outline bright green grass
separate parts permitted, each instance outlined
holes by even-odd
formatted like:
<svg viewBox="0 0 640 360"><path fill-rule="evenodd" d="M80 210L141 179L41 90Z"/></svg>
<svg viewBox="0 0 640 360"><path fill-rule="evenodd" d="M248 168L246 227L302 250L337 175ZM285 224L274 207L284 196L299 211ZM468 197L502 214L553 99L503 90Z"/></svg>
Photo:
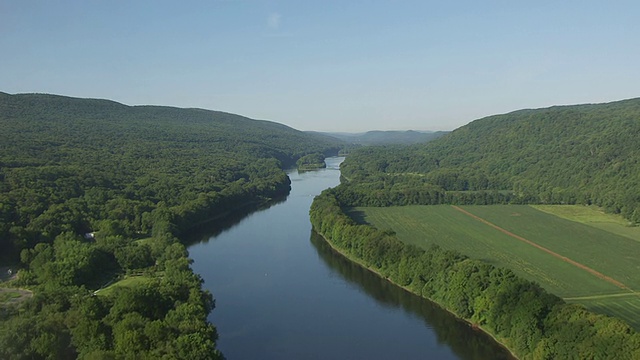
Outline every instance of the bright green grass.
<svg viewBox="0 0 640 360"><path fill-rule="evenodd" d="M640 296L637 294L629 294L625 296L617 296L597 298L591 298L566 299L567 302L583 304L587 309L597 313L601 313L616 317L624 320L637 330L640 331Z"/></svg>
<svg viewBox="0 0 640 360"><path fill-rule="evenodd" d="M550 213L559 217L578 222L607 231L608 232L627 237L640 242L640 227L636 226L631 226L631 223L619 215L607 214L599 208L593 206L571 205L532 205L532 207L544 212Z"/></svg>
<svg viewBox="0 0 640 360"><path fill-rule="evenodd" d="M144 238L136 240L134 241L140 245L146 244L147 243L151 240L153 239L150 237L146 238Z"/></svg>
<svg viewBox="0 0 640 360"><path fill-rule="evenodd" d="M637 258L640 253L640 243L631 239L573 221L569 221L524 205L518 206L463 206L464 209L496 225L525 238L570 259L580 263L621 282L631 288L640 290L640 263Z"/></svg>
<svg viewBox="0 0 640 360"><path fill-rule="evenodd" d="M640 308L632 304L640 305L640 298L623 296L630 293L577 267L499 231L446 205L433 206L413 206L378 208L356 208L351 211L352 215L381 229L393 229L402 241L423 247L437 244L444 248L455 249L468 256L486 261L495 265L507 267L526 278L539 283L549 291L564 298L604 296L598 299L574 300L598 312L621 317L640 330ZM529 206L506 205L502 206L466 206L462 208L492 223L615 279L636 290L640 290L640 265L635 259L640 252L640 242L590 226L558 217L535 209ZM608 297L618 293L622 297ZM632 305L620 307L628 302Z"/></svg>
<svg viewBox="0 0 640 360"><path fill-rule="evenodd" d="M103 296L108 296L113 293L114 290L119 287L127 287L131 288L139 286L147 283L153 280L153 278L145 276L129 276L110 285L104 288L97 291L96 294Z"/></svg>
<svg viewBox="0 0 640 360"><path fill-rule="evenodd" d="M572 265L557 259L541 250L498 231L446 205L436 206L411 206L380 208L357 208L356 211L364 211L364 220L381 229L393 229L402 241L426 248L435 243L444 248L456 250L473 258L477 258L495 265L508 267L524 277L539 283L550 291L560 296L581 296L622 292L623 290ZM499 208L492 206L493 210ZM544 215L551 216L543 213L537 212Z"/></svg>
<svg viewBox="0 0 640 360"><path fill-rule="evenodd" d="M30 291L22 289L8 288L0 288L0 308L12 304L16 304L23 301L28 299L34 294Z"/></svg>
<svg viewBox="0 0 640 360"><path fill-rule="evenodd" d="M21 293L8 291L6 292L4 292L0 293L0 303L4 303L10 301L10 300L19 298L23 295L19 294Z"/></svg>

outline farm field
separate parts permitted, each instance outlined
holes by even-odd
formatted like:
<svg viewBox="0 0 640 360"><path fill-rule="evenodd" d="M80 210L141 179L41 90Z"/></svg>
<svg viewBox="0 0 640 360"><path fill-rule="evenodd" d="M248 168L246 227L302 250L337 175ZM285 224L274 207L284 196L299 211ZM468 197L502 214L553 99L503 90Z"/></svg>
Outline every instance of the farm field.
<svg viewBox="0 0 640 360"><path fill-rule="evenodd" d="M565 301L572 303L578 303L595 312L602 313L617 317L623 319L637 330L640 331L640 296L636 293L627 293L623 294L575 298L565 298Z"/></svg>
<svg viewBox="0 0 640 360"><path fill-rule="evenodd" d="M438 205L434 206L413 206L378 208L352 208L350 214L358 221L369 223L381 229L392 229L402 241L426 248L434 244L450 249L455 249L468 256L486 261L497 266L508 267L521 276L539 283L549 291L572 302L580 303L592 310L622 318L640 331L640 294L635 293L640 287L640 266L634 254L640 254L640 241L634 239L634 229L610 222L600 222L621 231L615 232L577 220L553 215L547 208L545 212L525 205L462 206ZM569 209L569 213L582 210Z"/></svg>
<svg viewBox="0 0 640 360"><path fill-rule="evenodd" d="M535 209L555 215L562 218L578 222L638 241L640 242L640 226L629 226L629 222L619 215L607 214L593 206L569 205L530 205Z"/></svg>

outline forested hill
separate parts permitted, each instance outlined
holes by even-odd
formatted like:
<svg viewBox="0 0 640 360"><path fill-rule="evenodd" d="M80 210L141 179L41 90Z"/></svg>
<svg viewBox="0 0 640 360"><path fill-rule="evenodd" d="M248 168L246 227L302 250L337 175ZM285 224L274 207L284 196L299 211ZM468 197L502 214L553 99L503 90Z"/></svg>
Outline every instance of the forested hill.
<svg viewBox="0 0 640 360"><path fill-rule="evenodd" d="M512 201L550 203L593 203L604 207L610 211L622 214L633 222L640 222L640 109L640 98L609 103L552 107L543 109L523 110L476 120L432 142L407 148L363 149L351 155L343 165L343 175L350 178L373 181L376 174L395 174L394 181L401 182L400 178L415 177L410 181L433 185L431 189L451 192L458 191L497 190L512 191Z"/></svg>
<svg viewBox="0 0 640 360"><path fill-rule="evenodd" d="M50 145L62 144L69 145L81 144L92 149L104 144L114 149L131 141L142 142L161 142L199 144L214 150L248 153L260 157L274 157L291 166L300 156L313 152L332 152L340 147L341 141L318 134L308 134L275 122L255 120L229 113L199 109L188 109L159 106L128 106L108 100L84 99L42 94L27 94L11 95L0 92L0 119L3 123L3 137L14 136L13 130L25 139L35 135L31 140L38 142L51 141Z"/></svg>
<svg viewBox="0 0 640 360"><path fill-rule="evenodd" d="M338 140L304 133L282 125L214 111L153 106L127 106L111 101L36 94L14 95L0 93L0 261L21 270L9 286L32 290L34 295L18 308L5 298L0 298L0 358L147 358L210 359L219 357L215 344L217 331L206 319L213 306L212 295L202 290L200 277L192 272L184 245L180 241L181 233L196 224L223 216L233 210L289 194L290 182L283 169L307 154L336 154L341 146Z"/></svg>
<svg viewBox="0 0 640 360"><path fill-rule="evenodd" d="M184 207L204 194L217 195L231 184L244 186L270 183L269 173L294 164L299 157L311 153L336 153L340 145L338 140L301 132L277 123L253 120L238 115L199 109L184 109L155 106L126 106L112 101L37 94L11 95L0 92L0 187L0 202L4 204L0 218L0 235L4 243L10 238L19 248L31 246L42 238L52 239L63 227L79 232L100 229L99 221L114 218L113 210L117 210L119 218L133 220L122 225L132 233L145 230L139 217L155 208L158 204ZM51 206L71 203L79 198L82 206L104 207L108 203L113 204L99 214L85 209L70 211ZM58 219L64 213L67 220L63 226ZM27 234L17 234L19 228L27 229ZM176 209L178 213L189 211Z"/></svg>

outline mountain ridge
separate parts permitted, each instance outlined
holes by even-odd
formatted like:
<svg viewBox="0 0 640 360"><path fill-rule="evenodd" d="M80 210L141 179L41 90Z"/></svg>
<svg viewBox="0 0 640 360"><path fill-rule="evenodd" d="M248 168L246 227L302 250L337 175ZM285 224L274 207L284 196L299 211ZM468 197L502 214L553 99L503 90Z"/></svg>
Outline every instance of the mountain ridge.
<svg viewBox="0 0 640 360"><path fill-rule="evenodd" d="M426 181L447 191L484 190L511 190L523 201L546 203L573 203L596 204L614 213L620 213L633 222L640 222L640 197L635 191L640 185L640 97L601 104L569 105L538 109L526 109L477 119L440 138L425 144L413 145L404 149L368 150L353 153L343 166L344 176L351 177L367 173L399 174L410 173L423 174Z"/></svg>

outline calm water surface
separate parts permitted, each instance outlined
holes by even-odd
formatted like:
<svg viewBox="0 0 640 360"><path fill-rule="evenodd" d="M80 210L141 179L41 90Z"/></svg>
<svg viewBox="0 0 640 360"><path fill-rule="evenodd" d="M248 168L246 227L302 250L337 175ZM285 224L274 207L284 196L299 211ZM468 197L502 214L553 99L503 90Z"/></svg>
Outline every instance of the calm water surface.
<svg viewBox="0 0 640 360"><path fill-rule="evenodd" d="M205 287L211 291L216 299L216 308L208 318L217 327L219 334L218 347L229 360L236 359L509 359L507 353L487 336L472 329L432 304L392 285L334 253L322 239L312 233L308 213L313 197L322 191L339 183L339 164L343 158L328 158L327 169L305 173L289 172L293 189L287 198L266 209L231 219L228 229L221 229L219 224L209 229L209 234L200 237L201 241L189 247L194 269L205 281Z"/></svg>

